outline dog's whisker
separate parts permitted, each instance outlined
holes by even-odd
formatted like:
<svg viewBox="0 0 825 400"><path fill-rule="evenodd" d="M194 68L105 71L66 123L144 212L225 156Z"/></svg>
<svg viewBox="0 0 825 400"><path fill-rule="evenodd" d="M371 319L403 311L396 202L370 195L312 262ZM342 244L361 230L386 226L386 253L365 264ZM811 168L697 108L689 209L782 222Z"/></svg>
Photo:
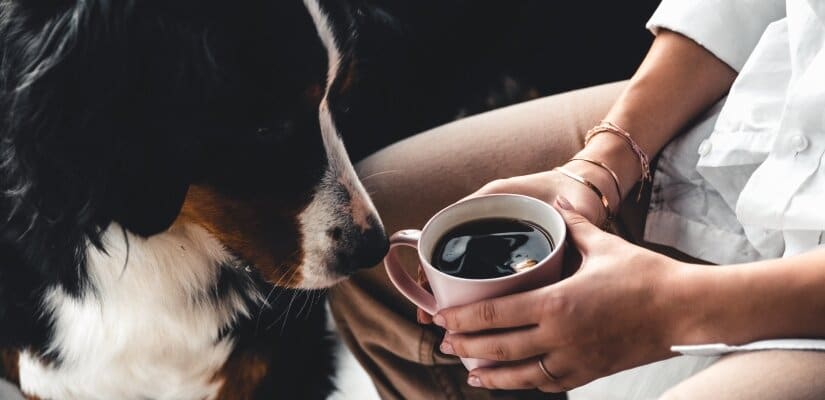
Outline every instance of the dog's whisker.
<svg viewBox="0 0 825 400"><path fill-rule="evenodd" d="M289 312L291 308L292 304L297 298L299 295L304 297L305 299L304 303L295 315L295 319L296 318L300 317L301 313L302 313L307 301L308 297L308 290L304 289L298 289L298 290L293 297L287 309L287 313L282 323L281 330L281 334L283 334L289 321Z"/></svg>
<svg viewBox="0 0 825 400"><path fill-rule="evenodd" d="M289 313L295 300L300 292L300 289L297 289L292 292L292 296L287 306L285 311L274 321L267 327L267 330L271 329L273 326L282 320L284 321L281 332L283 332L284 327L285 329L286 322L288 319Z"/></svg>
<svg viewBox="0 0 825 400"><path fill-rule="evenodd" d="M277 285L273 285L260 305L259 310L257 314L256 321L255 332L259 331L261 319L265 308L271 308L269 303L269 299L275 290L279 288Z"/></svg>
<svg viewBox="0 0 825 400"><path fill-rule="evenodd" d="M272 283L272 287L264 300L264 305L271 308L270 297L274 291L280 289L285 289L280 285L283 283L289 282L294 276L297 272L298 268L291 270L287 269L287 271L280 276L276 282ZM296 250L289 258L298 253ZM272 301L277 300L277 295ZM263 312L263 304L261 310Z"/></svg>
<svg viewBox="0 0 825 400"><path fill-rule="evenodd" d="M280 289L282 289L274 299L272 299L272 303L273 303L279 299L282 294L288 292L287 288L280 287ZM289 275L289 278L286 279L286 282L290 281L297 274L298 270L296 267Z"/></svg>
<svg viewBox="0 0 825 400"><path fill-rule="evenodd" d="M308 299L305 303L305 305L307 312L304 318L308 318L311 314L312 308L314 307L316 299L321 297L320 294L326 289L314 289L312 290L308 290L308 295L309 293ZM303 312L303 306L301 310L298 315L300 316Z"/></svg>
<svg viewBox="0 0 825 400"><path fill-rule="evenodd" d="M318 302L322 301L325 297L326 294L328 290L327 288L323 288L323 289L313 291L313 299L310 305L310 310L316 306L317 306ZM305 317L305 320L309 318L312 312L308 312Z"/></svg>
<svg viewBox="0 0 825 400"><path fill-rule="evenodd" d="M255 331L258 332L260 328L261 321L265 308L271 309L274 302L278 300L282 293L286 292L286 288L282 287L281 284L290 281L298 271L298 267L292 270L288 270L280 276L276 282L272 283L272 286L267 294L261 303L257 314ZM299 252L296 250L286 258L291 258ZM271 297L276 291L280 292L272 300Z"/></svg>
<svg viewBox="0 0 825 400"><path fill-rule="evenodd" d="M310 300L313 295L312 291L307 291L304 296L304 301L297 313L295 318L298 318L302 316L305 309Z"/></svg>
<svg viewBox="0 0 825 400"><path fill-rule="evenodd" d="M271 304L269 302L270 298L274 291L280 288L280 287L276 281L276 284L273 284L271 288L264 299L262 303L262 305L261 310L262 312L264 307L271 308Z"/></svg>
<svg viewBox="0 0 825 400"><path fill-rule="evenodd" d="M310 290L310 295L308 301L307 313L303 317L305 320L311 315L317 293L320 290L312 290L311 292Z"/></svg>
<svg viewBox="0 0 825 400"><path fill-rule="evenodd" d="M385 170L387 171L382 171L374 173L360 179L363 184L367 184L365 183L370 179L374 178L381 175L389 174L401 172L403 170Z"/></svg>

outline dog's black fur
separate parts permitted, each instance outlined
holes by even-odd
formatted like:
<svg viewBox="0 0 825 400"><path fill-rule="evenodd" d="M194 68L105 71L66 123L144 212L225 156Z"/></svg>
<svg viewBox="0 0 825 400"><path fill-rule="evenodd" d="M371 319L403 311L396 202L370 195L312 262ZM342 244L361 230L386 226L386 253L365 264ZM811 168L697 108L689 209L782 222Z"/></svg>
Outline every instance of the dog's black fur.
<svg viewBox="0 0 825 400"><path fill-rule="evenodd" d="M104 248L99 235L114 221L130 232L147 237L167 229L176 219L190 184L206 184L243 198L272 196L274 190L259 183L273 179L292 196L279 196L279 206L292 209L304 203L323 171L315 166L325 163L318 132L317 101L306 89L326 86L326 55L301 1L248 1L232 3L208 0L0 0L0 315L0 348L28 349L58 364L61 354L45 350L51 334L51 317L40 308L44 291L58 284L77 296L87 287L84 250L88 245ZM350 1L322 0L342 54L340 74L350 77L329 90L329 102L339 130L356 160L398 139L455 118L532 97L629 76L649 41L640 24L656 3L512 1L406 1L396 0ZM308 295L288 292L257 320L242 320L224 334L239 337L239 349L270 359L271 369L256 391L257 397L318 398L329 392L331 367L322 311L318 306L303 316L289 315L289 301L308 302ZM240 286L250 284L233 268L222 269L221 286ZM268 293L271 282L253 273L253 283ZM297 359L306 360L307 368L295 367Z"/></svg>
<svg viewBox="0 0 825 400"><path fill-rule="evenodd" d="M298 131L318 131L317 104L300 104L305 86L324 84L327 63L313 24L300 2L246 2L233 7L217 1L128 1L108 0L28 2L5 0L0 3L0 241L0 347L32 350L53 362L60 362L60 353L45 349L52 333L50 316L41 309L43 292L57 284L76 296L87 286L84 255L87 244L103 248L99 234L114 221L129 231L146 237L166 229L177 216L189 184L204 181L240 196L263 196L274 189L261 183L273 179L296 198L284 194L274 207L305 201L306 194L319 179L323 148L318 135L298 135ZM326 338L322 307L303 315L288 315L287 306L309 303L309 294L288 292L251 320L242 320L228 334L241 338L238 348L276 361L258 392L318 399L331 388L330 344ZM233 267L223 269L220 285L245 285ZM271 285L255 277L263 293L269 293Z"/></svg>

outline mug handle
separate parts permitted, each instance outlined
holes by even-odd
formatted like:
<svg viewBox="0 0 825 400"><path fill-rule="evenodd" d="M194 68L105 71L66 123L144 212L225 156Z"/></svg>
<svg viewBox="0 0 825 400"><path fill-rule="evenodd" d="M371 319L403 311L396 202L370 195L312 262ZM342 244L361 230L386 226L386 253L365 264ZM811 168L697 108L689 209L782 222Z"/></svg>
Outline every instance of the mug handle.
<svg viewBox="0 0 825 400"><path fill-rule="evenodd" d="M398 258L398 252L401 246L413 247L417 249L419 240L422 232L418 230L404 230L394 233L390 239L390 248L388 253L384 260L385 267L389 277L392 282L401 293L416 305L433 316L437 311L436 301L432 294L424 289L405 271Z"/></svg>

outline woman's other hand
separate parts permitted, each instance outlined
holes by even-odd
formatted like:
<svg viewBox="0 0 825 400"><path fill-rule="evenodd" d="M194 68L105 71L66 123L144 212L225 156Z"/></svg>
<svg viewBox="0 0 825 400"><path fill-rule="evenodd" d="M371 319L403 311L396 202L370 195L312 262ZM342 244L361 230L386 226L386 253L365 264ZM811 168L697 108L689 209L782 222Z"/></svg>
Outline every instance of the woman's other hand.
<svg viewBox="0 0 825 400"><path fill-rule="evenodd" d="M556 392L568 390L609 374L670 356L671 332L679 328L674 308L684 304L678 300L678 286L674 282L687 265L629 243L620 238L602 231L573 209L569 202L561 199L556 203L568 226L569 237L582 256L582 265L575 275L554 285L531 291L444 310L437 314L434 322L449 331L440 347L443 352L463 357L488 359L512 362L505 366L477 369L470 372L468 384L492 389L519 389L538 388L545 391ZM549 379L537 364L541 361L555 379Z"/></svg>

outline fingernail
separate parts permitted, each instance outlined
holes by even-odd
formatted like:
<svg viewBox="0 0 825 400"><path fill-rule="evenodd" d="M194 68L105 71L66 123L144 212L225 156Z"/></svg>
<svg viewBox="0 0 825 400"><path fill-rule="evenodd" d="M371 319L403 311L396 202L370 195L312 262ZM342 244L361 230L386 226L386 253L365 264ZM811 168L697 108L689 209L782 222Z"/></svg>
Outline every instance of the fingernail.
<svg viewBox="0 0 825 400"><path fill-rule="evenodd" d="M565 210L572 211L575 209L572 205L565 197L561 196L557 196L556 200L556 204L561 208Z"/></svg>
<svg viewBox="0 0 825 400"><path fill-rule="evenodd" d="M477 376L471 375L468 377L467 384L473 387L481 387L481 383L480 379Z"/></svg>
<svg viewBox="0 0 825 400"><path fill-rule="evenodd" d="M445 354L454 355L454 350L450 343L446 342L442 342L440 346L440 351Z"/></svg>
<svg viewBox="0 0 825 400"><path fill-rule="evenodd" d="M435 324L441 327L445 327L446 323L446 322L445 318L442 315L438 314L434 316L433 321Z"/></svg>

